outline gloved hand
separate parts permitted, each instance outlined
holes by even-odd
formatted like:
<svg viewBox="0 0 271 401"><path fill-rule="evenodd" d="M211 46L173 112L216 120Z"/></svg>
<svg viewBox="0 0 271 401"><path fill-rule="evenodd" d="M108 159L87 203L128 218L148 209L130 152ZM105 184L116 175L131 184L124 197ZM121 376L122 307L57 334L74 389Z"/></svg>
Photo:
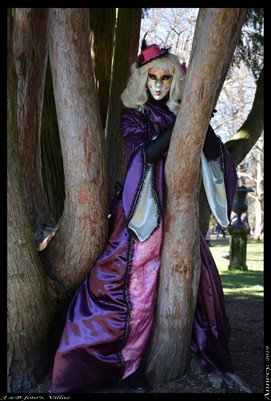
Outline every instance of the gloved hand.
<svg viewBox="0 0 271 401"><path fill-rule="evenodd" d="M159 136L146 145L144 147L145 154L148 162L152 163L156 161L165 154L165 153L168 149L170 140L173 130L174 124L165 129Z"/></svg>

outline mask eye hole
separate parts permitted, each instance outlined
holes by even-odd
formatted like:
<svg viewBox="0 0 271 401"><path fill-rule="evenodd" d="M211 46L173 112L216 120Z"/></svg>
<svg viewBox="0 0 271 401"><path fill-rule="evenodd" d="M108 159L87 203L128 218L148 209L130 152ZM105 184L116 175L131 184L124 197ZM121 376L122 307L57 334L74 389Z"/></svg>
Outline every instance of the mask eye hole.
<svg viewBox="0 0 271 401"><path fill-rule="evenodd" d="M173 77L170 75L164 75L162 78L163 81L166 81L170 79L171 78Z"/></svg>
<svg viewBox="0 0 271 401"><path fill-rule="evenodd" d="M153 74L148 74L148 77L152 80L157 80L156 76Z"/></svg>

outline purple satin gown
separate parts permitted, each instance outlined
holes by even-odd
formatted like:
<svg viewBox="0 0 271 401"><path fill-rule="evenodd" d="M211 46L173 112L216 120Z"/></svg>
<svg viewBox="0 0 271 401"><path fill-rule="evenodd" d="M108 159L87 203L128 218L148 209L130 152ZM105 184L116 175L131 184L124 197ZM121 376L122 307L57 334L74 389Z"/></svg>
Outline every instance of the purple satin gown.
<svg viewBox="0 0 271 401"><path fill-rule="evenodd" d="M152 183L152 188L158 207L157 226L149 237L142 243L127 227L127 223L138 199L137 195L143 179L146 164L142 147L149 139L145 116L133 109L126 108L121 115L121 132L124 144L124 152L127 169L122 196L112 210L111 227L107 243L102 253L74 296L69 308L61 340L55 356L53 371L52 393L72 393L89 392L97 387L118 383L134 372L138 368L148 341L153 321L156 303L162 238L163 189L164 185L163 171L164 165L164 158L157 160ZM233 371L228 348L230 329L225 310L223 293L218 272L205 239L201 235L200 243L202 266L197 305L195 314L191 346L193 350L199 353L202 365L208 369L218 369L226 371ZM149 115L153 131L158 134L175 121L175 115L166 107L149 104ZM236 171L228 153L224 148L225 177L229 214L232 205L236 184Z"/></svg>

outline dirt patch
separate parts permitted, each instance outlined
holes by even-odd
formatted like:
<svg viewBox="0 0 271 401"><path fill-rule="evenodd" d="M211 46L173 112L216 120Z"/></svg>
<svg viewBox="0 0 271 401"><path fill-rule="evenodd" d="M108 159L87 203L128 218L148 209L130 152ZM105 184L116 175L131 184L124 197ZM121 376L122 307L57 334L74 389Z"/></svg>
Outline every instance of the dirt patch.
<svg viewBox="0 0 271 401"><path fill-rule="evenodd" d="M244 297L234 301L226 299L226 307L232 330L230 345L232 359L236 374L232 375L219 373L215 374L207 374L200 369L197 359L192 357L189 371L180 379L164 384L153 386L149 389L149 393L259 393L264 394L264 335L263 302L251 303L250 300ZM48 393L51 385L51 376L49 373L41 383L28 393ZM125 382L118 386L102 389L94 393L129 393L130 391Z"/></svg>
<svg viewBox="0 0 271 401"><path fill-rule="evenodd" d="M226 305L227 311L232 329L230 345L231 353L234 366L236 372L249 386L254 393L264 393L264 323L263 304L258 302L257 304L247 302L245 296L244 298L234 302L227 302Z"/></svg>

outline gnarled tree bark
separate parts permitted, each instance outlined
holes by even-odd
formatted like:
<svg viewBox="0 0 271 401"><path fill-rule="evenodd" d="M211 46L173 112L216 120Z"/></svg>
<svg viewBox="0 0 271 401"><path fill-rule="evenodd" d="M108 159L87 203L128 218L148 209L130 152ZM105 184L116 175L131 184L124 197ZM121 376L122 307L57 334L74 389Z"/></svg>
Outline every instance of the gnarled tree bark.
<svg viewBox="0 0 271 401"><path fill-rule="evenodd" d="M63 213L58 223L58 229L48 245L41 253L42 259L51 278L54 291L59 295L75 288L82 281L103 248L107 237L107 195L105 190L107 186L104 153L104 140L94 80L89 41L89 10L72 8L64 9L49 9L49 51L54 91L65 177L65 192L66 196Z"/></svg>
<svg viewBox="0 0 271 401"><path fill-rule="evenodd" d="M55 227L55 222L51 213L43 183L41 164L41 141L40 139L42 106L44 91L48 52L47 28L48 16L48 9L40 8L16 8L14 18L13 41L13 50L16 70L18 78L18 102L17 109L20 152L21 156L25 190L27 202L28 211L35 239L38 244L43 237L43 230L45 226Z"/></svg>
<svg viewBox="0 0 271 401"><path fill-rule="evenodd" d="M7 392L17 392L35 385L42 379L48 368L48 335L52 311L49 301L46 284L46 280L37 251L26 206L26 199L23 184L23 178L21 158L19 152L18 130L16 112L17 104L17 80L13 60L11 39L12 23L11 12L8 8L8 57L7 80L7 162L8 168L7 187L8 191L7 242L8 249L7 290L7 302L8 306L7 323Z"/></svg>

